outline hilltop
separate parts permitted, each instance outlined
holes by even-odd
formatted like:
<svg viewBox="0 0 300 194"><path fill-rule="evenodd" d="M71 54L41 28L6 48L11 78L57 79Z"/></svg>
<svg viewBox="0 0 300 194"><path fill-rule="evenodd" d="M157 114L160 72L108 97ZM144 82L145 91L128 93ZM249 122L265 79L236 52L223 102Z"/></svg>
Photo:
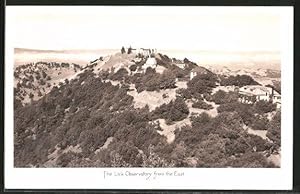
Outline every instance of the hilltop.
<svg viewBox="0 0 300 194"><path fill-rule="evenodd" d="M15 151L14 162L17 167L151 167L276 167L280 166L271 159L278 156L280 149L280 111L272 102L258 101L253 104L240 103L238 93L233 91L223 91L222 88L233 85L237 87L259 85L252 77L247 75L232 77L225 77L195 63L186 58L182 60L170 57L160 53L143 54L126 52L100 57L85 66L69 65L57 62L55 66L48 63L29 64L16 70L15 107L14 113L15 119ZM31 100L21 98L24 92ZM258 131L265 135L259 135ZM42 90L41 95L37 94Z"/></svg>

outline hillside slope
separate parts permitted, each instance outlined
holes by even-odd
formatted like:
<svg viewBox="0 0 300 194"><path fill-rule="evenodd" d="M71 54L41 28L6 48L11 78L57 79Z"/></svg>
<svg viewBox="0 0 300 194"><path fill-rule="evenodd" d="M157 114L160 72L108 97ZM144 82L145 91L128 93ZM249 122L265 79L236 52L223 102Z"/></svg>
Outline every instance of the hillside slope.
<svg viewBox="0 0 300 194"><path fill-rule="evenodd" d="M15 95L14 124L14 163L16 167L276 167L269 158L280 150L280 110L274 109L273 105L266 103L257 103L253 106L240 103L235 93L220 91L213 91L220 83L219 76L206 69L190 80L190 71L198 65L186 59L182 61L160 54L153 56L157 64L152 68L147 66L147 57L129 54L116 54L91 63L86 68L79 70L67 68L62 79L68 79L53 86L38 98L34 98L26 105L22 105L19 95ZM267 140L247 132L246 128L266 131ZM56 70L47 70L46 81L48 75L56 75ZM165 67L163 72L158 71L160 66ZM182 69L180 64L185 64Z"/></svg>

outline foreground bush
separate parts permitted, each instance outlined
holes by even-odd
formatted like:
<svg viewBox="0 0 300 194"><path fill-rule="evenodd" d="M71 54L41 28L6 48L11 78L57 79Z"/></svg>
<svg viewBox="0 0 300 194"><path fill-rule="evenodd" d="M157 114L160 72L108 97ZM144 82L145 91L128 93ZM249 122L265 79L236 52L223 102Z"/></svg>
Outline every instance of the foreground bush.
<svg viewBox="0 0 300 194"><path fill-rule="evenodd" d="M205 102L206 101L199 100L191 105L193 106L191 107L196 108L208 110L213 109L213 106L212 105Z"/></svg>
<svg viewBox="0 0 300 194"><path fill-rule="evenodd" d="M184 100L180 98L176 98L176 99L167 104L164 104L154 110L152 114L153 115L153 119L160 118L166 119L168 123L169 122L178 121L185 119L188 116L189 112L189 110Z"/></svg>
<svg viewBox="0 0 300 194"><path fill-rule="evenodd" d="M196 93L203 94L208 93L209 95L212 91L212 88L216 87L216 83L217 79L213 74L200 74L196 76L191 80L187 83L188 87L190 90L192 94L198 94Z"/></svg>
<svg viewBox="0 0 300 194"><path fill-rule="evenodd" d="M259 101L258 101L254 104L255 112L262 114L262 113L266 113L271 112L276 110L276 104L274 104L274 103L262 100L261 100Z"/></svg>

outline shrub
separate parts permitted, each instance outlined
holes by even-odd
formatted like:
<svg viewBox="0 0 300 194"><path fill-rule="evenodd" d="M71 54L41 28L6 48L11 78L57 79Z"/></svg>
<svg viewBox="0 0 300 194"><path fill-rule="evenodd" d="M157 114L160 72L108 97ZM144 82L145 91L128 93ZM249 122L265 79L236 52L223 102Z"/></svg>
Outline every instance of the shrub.
<svg viewBox="0 0 300 194"><path fill-rule="evenodd" d="M193 106L191 107L196 108L208 110L213 109L213 106L211 104L207 104L207 103L201 100L199 100L191 105Z"/></svg>
<svg viewBox="0 0 300 194"><path fill-rule="evenodd" d="M247 143L244 138L238 137L240 138L234 139L236 140L231 139L230 141L227 141L225 147L226 145L226 154L230 156L232 155L239 154L247 152L248 149L250 149L250 147Z"/></svg>
<svg viewBox="0 0 300 194"><path fill-rule="evenodd" d="M42 71L42 77L45 78L47 77L47 73L46 75L45 71Z"/></svg>
<svg viewBox="0 0 300 194"><path fill-rule="evenodd" d="M31 100L34 96L34 94L32 93L31 94L30 92L29 97Z"/></svg>
<svg viewBox="0 0 300 194"><path fill-rule="evenodd" d="M268 119L264 116L263 116L258 115L254 117L252 121L251 126L254 130L265 130L267 129Z"/></svg>
<svg viewBox="0 0 300 194"><path fill-rule="evenodd" d="M37 73L36 76L36 80L40 80L41 77L39 73Z"/></svg>
<svg viewBox="0 0 300 194"><path fill-rule="evenodd" d="M63 167L67 167L70 162L76 157L76 154L72 152L66 152L68 153L64 153L57 158L56 164L59 166Z"/></svg>
<svg viewBox="0 0 300 194"><path fill-rule="evenodd" d="M40 85L46 85L46 83L44 79L40 79Z"/></svg>
<svg viewBox="0 0 300 194"><path fill-rule="evenodd" d="M215 134L208 134L210 135L204 137L195 148L193 152L193 156L194 154L196 158L199 158L197 165L199 167L222 167L226 161L226 151L225 146L226 140L220 137L219 135Z"/></svg>
<svg viewBox="0 0 300 194"><path fill-rule="evenodd" d="M222 90L218 90L213 96L213 101L217 104L221 104L237 102L238 100L238 94L237 94L233 92L226 92Z"/></svg>
<svg viewBox="0 0 300 194"><path fill-rule="evenodd" d="M154 69L150 68L147 68L145 73L143 74L136 74L127 80L128 81L134 83L138 92L140 92L144 90L151 91L158 91L162 89L176 88L175 81L175 77L173 73L169 71L164 71L164 73L162 74L156 73Z"/></svg>
<svg viewBox="0 0 300 194"><path fill-rule="evenodd" d="M182 98L187 99L191 99L192 98L192 94L190 90L189 89L181 88L177 90L176 89L176 93Z"/></svg>
<svg viewBox="0 0 300 194"><path fill-rule="evenodd" d="M132 65L129 67L130 71L136 71L137 67L137 65L133 64L135 65Z"/></svg>
<svg viewBox="0 0 300 194"><path fill-rule="evenodd" d="M126 77L128 76L128 71L124 68L120 68L117 72L110 76L109 78L113 80L117 80L121 81Z"/></svg>
<svg viewBox="0 0 300 194"><path fill-rule="evenodd" d="M173 101L172 101L168 104L164 104L154 110L153 114L152 112L154 118L163 118L167 120L169 122L182 120L188 116L189 112L189 110L183 99L179 98L177 98Z"/></svg>
<svg viewBox="0 0 300 194"><path fill-rule="evenodd" d="M219 113L226 112L237 112L242 119L243 123L247 125L250 125L253 121L254 116L254 112L252 106L248 104L244 104L239 102L232 102L234 103L222 104L217 108L217 110Z"/></svg>
<svg viewBox="0 0 300 194"><path fill-rule="evenodd" d="M41 91L39 89L38 94L38 96L41 97L42 95Z"/></svg>
<svg viewBox="0 0 300 194"><path fill-rule="evenodd" d="M14 111L18 110L18 109L23 107L23 106L20 100L19 100L15 98L14 99Z"/></svg>
<svg viewBox="0 0 300 194"><path fill-rule="evenodd" d="M210 94L212 90L212 88L216 87L216 82L217 80L215 76L211 74L199 74L196 76L191 80L187 83L188 87L194 95L198 93L203 94L207 93Z"/></svg>
<svg viewBox="0 0 300 194"><path fill-rule="evenodd" d="M211 128L217 132L219 131L217 130L233 130L240 131L242 128L242 119L240 115L236 112L223 112L219 114L212 120L212 123Z"/></svg>
<svg viewBox="0 0 300 194"><path fill-rule="evenodd" d="M164 71L162 75L159 76L159 88L162 89L174 88L176 87L175 84L176 83L175 80L176 77L175 76L171 71Z"/></svg>
<svg viewBox="0 0 300 194"><path fill-rule="evenodd" d="M264 156L260 153L254 152L248 152L239 157L238 157L228 162L227 163L228 166L234 167L253 168L262 168L262 167L266 168L266 167L270 168L275 167L272 163L268 162Z"/></svg>
<svg viewBox="0 0 300 194"><path fill-rule="evenodd" d="M247 134L249 140L249 144L253 147L255 147L257 152L261 152L266 150L266 149L270 148L270 144L268 144L268 142L259 136L251 134Z"/></svg>
<svg viewBox="0 0 300 194"><path fill-rule="evenodd" d="M279 147L280 147L281 143L281 113L279 110L274 116L271 121L267 124L267 137L271 140Z"/></svg>
<svg viewBox="0 0 300 194"><path fill-rule="evenodd" d="M235 76L229 76L228 78L224 77L221 77L221 81L220 84L223 85L228 86L233 85L241 87L248 85L260 85L259 83L254 80L251 76L247 75L237 75Z"/></svg>
<svg viewBox="0 0 300 194"><path fill-rule="evenodd" d="M212 119L211 116L204 112L202 113L201 114L197 116L192 116L191 118L193 128L194 127L204 126L205 125L211 122Z"/></svg>
<svg viewBox="0 0 300 194"><path fill-rule="evenodd" d="M271 112L276 110L276 104L274 104L270 102L262 100L261 100L259 101L258 101L254 104L255 112L258 113L262 114L265 113Z"/></svg>
<svg viewBox="0 0 300 194"><path fill-rule="evenodd" d="M218 107L217 108L218 113L225 112L232 112L236 110L238 105L238 103L225 103L227 104L222 104Z"/></svg>

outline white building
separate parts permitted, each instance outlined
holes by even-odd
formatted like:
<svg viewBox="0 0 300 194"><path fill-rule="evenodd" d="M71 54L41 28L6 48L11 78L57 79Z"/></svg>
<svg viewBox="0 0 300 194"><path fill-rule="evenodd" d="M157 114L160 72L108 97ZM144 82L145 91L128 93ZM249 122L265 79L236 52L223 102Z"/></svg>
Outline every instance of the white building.
<svg viewBox="0 0 300 194"><path fill-rule="evenodd" d="M143 48L133 49L132 47L132 52L138 54L140 54L147 57L151 57L151 54L153 54L157 53L157 49L149 49Z"/></svg>
<svg viewBox="0 0 300 194"><path fill-rule="evenodd" d="M281 95L272 88L270 87L261 86L257 85L248 85L250 86L246 86L239 88L240 101L247 103L252 103L255 101L263 100L266 101L271 101L274 103L276 103L278 108L281 107Z"/></svg>
<svg viewBox="0 0 300 194"><path fill-rule="evenodd" d="M142 68L144 71L149 67L155 69L157 66L157 62L155 58L153 57L149 57L146 62L142 67Z"/></svg>

